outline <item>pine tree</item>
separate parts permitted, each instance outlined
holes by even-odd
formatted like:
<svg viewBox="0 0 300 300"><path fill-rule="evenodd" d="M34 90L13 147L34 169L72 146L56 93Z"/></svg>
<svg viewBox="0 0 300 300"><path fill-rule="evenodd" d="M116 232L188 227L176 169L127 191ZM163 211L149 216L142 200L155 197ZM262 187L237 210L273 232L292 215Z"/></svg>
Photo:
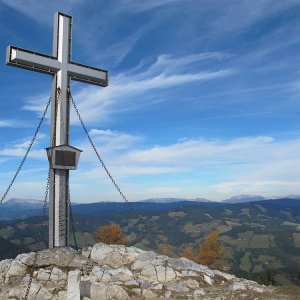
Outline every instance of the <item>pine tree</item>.
<svg viewBox="0 0 300 300"><path fill-rule="evenodd" d="M219 231L215 229L207 234L203 242L200 246L200 248L197 257L197 262L201 264L206 265L211 268L214 269L222 269L223 266L222 259L224 252L222 243L218 241L219 237Z"/></svg>
<svg viewBox="0 0 300 300"><path fill-rule="evenodd" d="M98 228L94 234L94 239L98 242L109 244L128 245L128 243L129 243L127 239L123 234L121 228L119 224L108 224L110 225L105 225Z"/></svg>
<svg viewBox="0 0 300 300"><path fill-rule="evenodd" d="M181 250L182 251L177 254L180 256L185 257L196 262L197 260L197 258L194 250L192 246L187 246L185 247Z"/></svg>

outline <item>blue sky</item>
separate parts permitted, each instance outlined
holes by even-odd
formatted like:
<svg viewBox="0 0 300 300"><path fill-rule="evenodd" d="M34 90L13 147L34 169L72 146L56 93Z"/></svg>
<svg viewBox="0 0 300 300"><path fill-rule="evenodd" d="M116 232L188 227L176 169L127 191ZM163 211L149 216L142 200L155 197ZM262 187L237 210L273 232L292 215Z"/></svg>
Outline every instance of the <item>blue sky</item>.
<svg viewBox="0 0 300 300"><path fill-rule="evenodd" d="M4 65L6 46L10 44L47 54L52 52L53 13L60 11L73 16L73 61L107 69L110 75L110 87L103 88L72 82L73 96L96 144L108 167L130 201L159 197L202 197L217 200L240 194L259 194L265 196L277 196L300 193L300 121L300 2L288 0L225 1L211 0L164 0L146 1L130 0L66 1L0 0L0 48L2 60L0 67L1 80L0 111L0 191L4 191L14 173L33 133L50 94L51 80L49 76ZM83 150L79 170L71 173L72 198L78 202L108 201L122 201L98 163L73 113L71 135L72 145ZM49 146L49 116L34 146L29 158L8 197L43 198L48 165L44 149Z"/></svg>

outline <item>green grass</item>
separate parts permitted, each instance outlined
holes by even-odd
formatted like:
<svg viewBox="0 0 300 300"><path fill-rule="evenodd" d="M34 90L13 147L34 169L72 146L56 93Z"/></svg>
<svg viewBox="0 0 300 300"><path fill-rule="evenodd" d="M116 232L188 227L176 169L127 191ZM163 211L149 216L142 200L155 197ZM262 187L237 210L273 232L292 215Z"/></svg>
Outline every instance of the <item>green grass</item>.
<svg viewBox="0 0 300 300"><path fill-rule="evenodd" d="M35 240L31 237L26 237L23 239L23 243L26 245L32 244L34 241Z"/></svg>
<svg viewBox="0 0 300 300"><path fill-rule="evenodd" d="M250 258L250 253L248 252L246 252L242 258L240 260L241 269L245 271L249 272L252 266Z"/></svg>
<svg viewBox="0 0 300 300"><path fill-rule="evenodd" d="M187 214L185 212L181 211L176 211L178 212L172 211L168 213L168 216L173 218L176 217L183 217Z"/></svg>
<svg viewBox="0 0 300 300"><path fill-rule="evenodd" d="M250 218L251 217L250 214L250 209L246 208L243 208L241 211L241 215L245 215L249 217Z"/></svg>
<svg viewBox="0 0 300 300"><path fill-rule="evenodd" d="M253 273L260 273L264 271L264 268L262 264L255 264L253 271Z"/></svg>
<svg viewBox="0 0 300 300"><path fill-rule="evenodd" d="M255 234L250 241L249 246L249 248L267 248L276 247L276 244L274 240L274 236L272 235L261 235Z"/></svg>
<svg viewBox="0 0 300 300"><path fill-rule="evenodd" d="M142 250L148 251L152 250L152 249L148 247L141 243L138 243L134 245L133 246Z"/></svg>
<svg viewBox="0 0 300 300"><path fill-rule="evenodd" d="M300 233L295 233L294 231L293 236L294 246L296 247L300 247Z"/></svg>
<svg viewBox="0 0 300 300"><path fill-rule="evenodd" d="M0 230L0 236L6 239L10 237L15 233L15 229L13 227L9 226L6 227L1 229Z"/></svg>
<svg viewBox="0 0 300 300"><path fill-rule="evenodd" d="M277 257L266 255L259 255L257 259L257 261L262 263L266 265L269 268L274 269L278 269L284 267L281 261L276 258Z"/></svg>

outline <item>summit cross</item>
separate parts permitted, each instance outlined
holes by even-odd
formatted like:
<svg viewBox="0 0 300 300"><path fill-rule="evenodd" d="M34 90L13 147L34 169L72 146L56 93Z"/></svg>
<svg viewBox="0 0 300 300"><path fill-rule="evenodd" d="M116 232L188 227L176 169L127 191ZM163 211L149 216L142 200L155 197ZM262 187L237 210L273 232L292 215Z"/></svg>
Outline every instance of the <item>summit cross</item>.
<svg viewBox="0 0 300 300"><path fill-rule="evenodd" d="M51 147L61 146L64 147L69 147L70 137L70 79L104 87L108 86L108 71L72 62L71 58L72 54L72 17L63 13L57 12L54 18L53 43L53 52L52 56L43 54L12 46L7 46L6 64L13 66L23 68L52 75L52 89L50 141ZM69 246L69 207L68 203L69 195L69 169L59 169L51 168L49 195L49 248Z"/></svg>

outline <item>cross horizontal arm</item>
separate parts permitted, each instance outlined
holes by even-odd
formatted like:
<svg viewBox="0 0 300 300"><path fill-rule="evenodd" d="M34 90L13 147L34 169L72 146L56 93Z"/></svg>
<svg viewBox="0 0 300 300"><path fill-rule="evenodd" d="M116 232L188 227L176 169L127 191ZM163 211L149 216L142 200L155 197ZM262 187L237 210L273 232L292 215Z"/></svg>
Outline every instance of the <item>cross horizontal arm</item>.
<svg viewBox="0 0 300 300"><path fill-rule="evenodd" d="M54 74L60 70L60 62L54 57L42 54L24 49L13 46L8 46L7 48L6 63L9 65L13 65L22 68L30 69L31 70L49 74Z"/></svg>
<svg viewBox="0 0 300 300"><path fill-rule="evenodd" d="M105 87L108 86L108 71L107 71L97 68L87 66L76 63L69 63L68 66L68 73L71 79L82 82L89 83L91 84Z"/></svg>

